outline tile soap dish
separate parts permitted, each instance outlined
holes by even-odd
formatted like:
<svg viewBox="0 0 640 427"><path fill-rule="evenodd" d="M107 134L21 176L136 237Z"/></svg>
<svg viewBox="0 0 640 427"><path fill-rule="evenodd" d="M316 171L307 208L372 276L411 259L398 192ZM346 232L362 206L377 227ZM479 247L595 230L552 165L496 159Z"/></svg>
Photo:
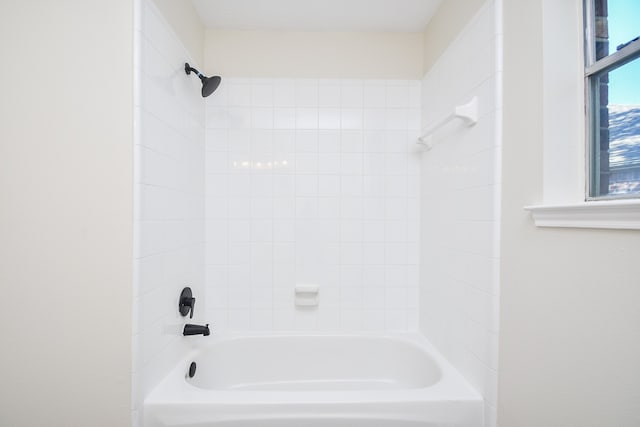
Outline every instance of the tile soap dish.
<svg viewBox="0 0 640 427"><path fill-rule="evenodd" d="M319 286L311 284L296 284L294 289L295 293L295 305L302 307L313 307L318 305L319 301Z"/></svg>

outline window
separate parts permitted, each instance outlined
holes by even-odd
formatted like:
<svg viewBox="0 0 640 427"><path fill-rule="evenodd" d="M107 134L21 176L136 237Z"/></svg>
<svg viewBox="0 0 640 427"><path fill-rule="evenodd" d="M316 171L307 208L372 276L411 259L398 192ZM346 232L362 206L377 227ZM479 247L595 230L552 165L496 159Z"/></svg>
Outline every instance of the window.
<svg viewBox="0 0 640 427"><path fill-rule="evenodd" d="M640 0L585 0L585 77L588 108L587 133L589 141L588 158L588 199L602 199L640 197L640 38Z"/></svg>

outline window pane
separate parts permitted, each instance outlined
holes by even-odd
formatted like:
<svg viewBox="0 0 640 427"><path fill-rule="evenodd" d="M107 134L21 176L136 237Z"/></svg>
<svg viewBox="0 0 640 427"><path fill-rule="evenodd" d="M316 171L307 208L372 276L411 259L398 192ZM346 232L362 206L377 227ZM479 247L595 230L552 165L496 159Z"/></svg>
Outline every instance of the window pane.
<svg viewBox="0 0 640 427"><path fill-rule="evenodd" d="M592 160L591 197L640 194L640 58L637 59L609 72L598 75L593 79L591 88L594 105Z"/></svg>
<svg viewBox="0 0 640 427"><path fill-rule="evenodd" d="M640 0L595 0L595 46L596 60L600 59L617 51L617 46L627 43L640 35Z"/></svg>

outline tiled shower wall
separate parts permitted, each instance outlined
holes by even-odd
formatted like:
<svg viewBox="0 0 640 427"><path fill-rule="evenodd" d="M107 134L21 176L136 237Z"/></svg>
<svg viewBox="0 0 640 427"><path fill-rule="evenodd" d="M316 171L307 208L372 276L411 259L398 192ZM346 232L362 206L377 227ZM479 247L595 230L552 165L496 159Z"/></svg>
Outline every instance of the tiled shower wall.
<svg viewBox="0 0 640 427"><path fill-rule="evenodd" d="M134 272L133 393L134 425L140 425L139 418L142 400L178 361L187 349L181 333L185 319L177 313L177 300L183 286L191 286L199 299L194 321L204 320L204 295L204 198L205 112L198 79L185 76L183 63L191 57L150 0L136 2L139 20L136 24L136 88L135 110L135 194L134 201L135 213Z"/></svg>
<svg viewBox="0 0 640 427"><path fill-rule="evenodd" d="M224 77L220 89L207 99L206 208L206 277L208 317L217 330L416 330L418 322L419 204L419 159L414 142L420 127L420 81L240 79ZM319 285L321 299L317 308L297 308L294 304L294 287L297 283Z"/></svg>
<svg viewBox="0 0 640 427"><path fill-rule="evenodd" d="M489 0L427 74L422 83L423 124L425 128L451 113L456 105L467 103L475 95L479 103L479 118L476 126L468 127L458 120L453 122L434 135L434 148L423 154L421 171L422 229L420 324L421 330L433 344L437 346L485 399L485 427L495 426L497 377L498 315L500 254L499 239L500 224L501 116L501 7L498 1Z"/></svg>

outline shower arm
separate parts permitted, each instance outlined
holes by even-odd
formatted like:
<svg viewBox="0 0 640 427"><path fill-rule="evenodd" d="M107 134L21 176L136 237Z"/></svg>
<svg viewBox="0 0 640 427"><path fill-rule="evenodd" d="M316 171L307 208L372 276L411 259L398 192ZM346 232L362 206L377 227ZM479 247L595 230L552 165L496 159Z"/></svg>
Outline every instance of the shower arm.
<svg viewBox="0 0 640 427"><path fill-rule="evenodd" d="M202 80L206 79L205 78L198 70L192 67L187 63L185 63L185 71L188 76L192 71Z"/></svg>

